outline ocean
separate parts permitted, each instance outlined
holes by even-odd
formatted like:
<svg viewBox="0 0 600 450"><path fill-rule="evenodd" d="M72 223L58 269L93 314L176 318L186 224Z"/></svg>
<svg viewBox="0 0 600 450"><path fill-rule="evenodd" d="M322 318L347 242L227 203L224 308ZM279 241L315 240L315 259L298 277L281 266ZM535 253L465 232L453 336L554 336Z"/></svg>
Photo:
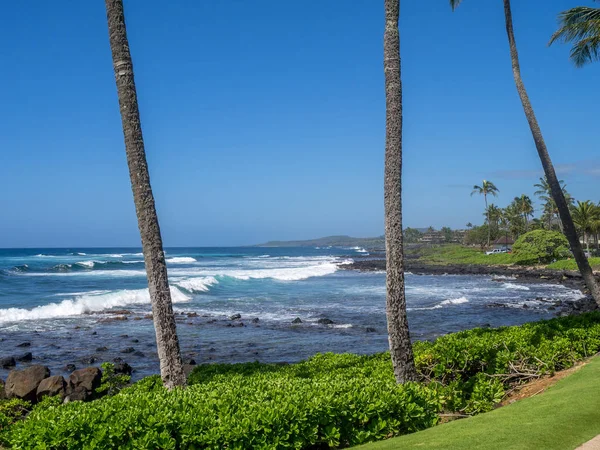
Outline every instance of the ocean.
<svg viewBox="0 0 600 450"><path fill-rule="evenodd" d="M362 248L241 248L166 248L166 258L183 357L198 362L294 362L320 352L374 353L387 350L385 311L385 274L344 270L343 266L354 259L369 257ZM35 363L49 366L54 374L65 373L65 364L73 364L79 368L121 358L135 368L135 378L158 372L154 329L148 315L151 311L141 250L128 248L81 248L77 249L0 249L0 358L32 352L32 363L19 363L17 367ZM447 333L475 327L511 325L554 317L548 299L562 300L582 297L579 291L552 284L519 284L514 279L488 276L426 276L407 273L407 304L412 337L417 340L432 339ZM0 376L5 377L8 371L0 368ZM319 319L329 319L332 323L319 323ZM241 319L230 320L237 313ZM297 317L302 323L292 324Z"/></svg>

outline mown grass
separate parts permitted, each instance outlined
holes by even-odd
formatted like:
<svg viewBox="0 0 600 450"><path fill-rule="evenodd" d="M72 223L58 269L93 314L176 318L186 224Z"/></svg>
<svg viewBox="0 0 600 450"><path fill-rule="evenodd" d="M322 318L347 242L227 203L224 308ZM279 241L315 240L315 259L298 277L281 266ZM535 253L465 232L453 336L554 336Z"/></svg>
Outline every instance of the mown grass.
<svg viewBox="0 0 600 450"><path fill-rule="evenodd" d="M514 254L510 253L487 255L481 249L470 247L466 247L459 245L440 245L427 248L422 248L417 251L421 254L420 260L427 263L432 264L444 265L451 264L467 264L490 265L508 265L518 263Z"/></svg>
<svg viewBox="0 0 600 450"><path fill-rule="evenodd" d="M357 447L362 450L423 449L447 450L476 448L481 450L506 449L522 450L535 449L556 450L573 449L600 434L600 390L597 383L600 378L600 357L595 357L586 366L559 382L544 393L482 415L441 425L424 431L401 437Z"/></svg>
<svg viewBox="0 0 600 450"><path fill-rule="evenodd" d="M561 260L546 266L550 269L563 270L578 270L576 262L573 258L568 260ZM589 262L593 269L600 270L600 257L593 257L588 259Z"/></svg>

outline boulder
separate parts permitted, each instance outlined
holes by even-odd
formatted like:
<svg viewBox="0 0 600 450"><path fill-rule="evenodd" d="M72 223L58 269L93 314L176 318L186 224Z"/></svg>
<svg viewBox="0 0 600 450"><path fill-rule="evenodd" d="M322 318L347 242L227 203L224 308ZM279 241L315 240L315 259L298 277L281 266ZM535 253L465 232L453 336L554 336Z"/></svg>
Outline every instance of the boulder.
<svg viewBox="0 0 600 450"><path fill-rule="evenodd" d="M28 352L16 358L16 360L20 362L28 362L32 361L33 357L31 352Z"/></svg>
<svg viewBox="0 0 600 450"><path fill-rule="evenodd" d="M229 319L233 321L233 320L237 320L241 319L241 314L235 314L229 317Z"/></svg>
<svg viewBox="0 0 600 450"><path fill-rule="evenodd" d="M195 365L197 364L195 360L192 358L184 358L183 360L183 364L191 365Z"/></svg>
<svg viewBox="0 0 600 450"><path fill-rule="evenodd" d="M67 384L65 380L62 376L56 375L58 376L52 376L43 380L39 385L37 389L37 400L41 401L44 396L53 396L60 395L62 399L65 396Z"/></svg>
<svg viewBox="0 0 600 450"><path fill-rule="evenodd" d="M322 324L327 325L333 324L335 323L331 320L327 318L322 318L317 321L318 324Z"/></svg>
<svg viewBox="0 0 600 450"><path fill-rule="evenodd" d="M80 369L73 372L69 377L67 389L67 396L69 397L69 401L84 400L94 397L96 389L100 386L102 375L100 369L93 367L87 367L89 368Z"/></svg>
<svg viewBox="0 0 600 450"><path fill-rule="evenodd" d="M67 364L64 368L63 370L66 372L72 372L76 370L76 366L73 364Z"/></svg>
<svg viewBox="0 0 600 450"><path fill-rule="evenodd" d="M117 374L121 374L131 376L133 370L131 366L125 362L119 362L114 365L114 373Z"/></svg>
<svg viewBox="0 0 600 450"><path fill-rule="evenodd" d="M108 350L108 348L106 346L96 347L96 352L104 352Z"/></svg>
<svg viewBox="0 0 600 450"><path fill-rule="evenodd" d="M292 322L292 324L299 324L303 323L301 319L299 317L295 318Z"/></svg>
<svg viewBox="0 0 600 450"><path fill-rule="evenodd" d="M366 330L367 333L372 333L376 332L376 329L372 327L367 327Z"/></svg>
<svg viewBox="0 0 600 450"><path fill-rule="evenodd" d="M131 353L135 352L135 348L131 347L128 347L124 349L120 352L123 353Z"/></svg>
<svg viewBox="0 0 600 450"><path fill-rule="evenodd" d="M260 321L260 319L258 318L253 318L251 322L254 323L259 323Z"/></svg>
<svg viewBox="0 0 600 450"><path fill-rule="evenodd" d="M6 381L5 390L7 398L17 398L27 400L35 403L37 396L37 389L41 382L50 376L50 371L48 367L36 365L22 370L14 370L10 372Z"/></svg>
<svg viewBox="0 0 600 450"><path fill-rule="evenodd" d="M16 366L16 361L14 357L8 357L4 358L1 358L0 361L0 367L4 369L6 369L11 368Z"/></svg>
<svg viewBox="0 0 600 450"><path fill-rule="evenodd" d="M30 347L31 345L31 343L29 342L24 342L22 343L17 345L17 347L23 348L26 347Z"/></svg>

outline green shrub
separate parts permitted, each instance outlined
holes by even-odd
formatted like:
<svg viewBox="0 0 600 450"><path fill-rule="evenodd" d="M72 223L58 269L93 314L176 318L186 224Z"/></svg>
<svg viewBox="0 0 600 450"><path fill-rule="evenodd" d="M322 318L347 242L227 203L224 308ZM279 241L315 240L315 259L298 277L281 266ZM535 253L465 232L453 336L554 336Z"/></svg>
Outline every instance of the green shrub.
<svg viewBox="0 0 600 450"><path fill-rule="evenodd" d="M519 263L526 264L545 263L549 263L555 260L566 258L570 254L568 242L565 236L561 232L542 230L534 230L519 237L513 246L513 250Z"/></svg>
<svg viewBox="0 0 600 450"><path fill-rule="evenodd" d="M551 269L564 270L579 270L575 260L571 258L572 259L566 259L554 262L546 267ZM592 268L596 269L600 268L600 257L592 257L588 259L589 263L592 267Z"/></svg>
<svg viewBox="0 0 600 450"><path fill-rule="evenodd" d="M30 403L26 401L17 399L13 399L9 400L0 400L0 432L10 425L12 424L26 415L31 407Z"/></svg>
<svg viewBox="0 0 600 450"><path fill-rule="evenodd" d="M127 385L128 385L131 379L129 375L115 373L115 368L114 363L106 362L101 365L102 373L101 384L96 390L97 393L110 395L114 395L117 393Z"/></svg>
<svg viewBox="0 0 600 450"><path fill-rule="evenodd" d="M488 411L502 399L506 390L525 380L572 366L575 362L600 351L600 312L496 329L476 329L444 336L433 342L418 342L414 345L416 365L424 383L395 384L389 353L363 356L346 354L321 354L297 364L284 365L255 363L200 365L191 373L187 389L164 390L157 376L147 378L123 390L116 395L88 403L77 402L44 408L35 408L24 421L17 422L0 436L6 445L18 448L145 448L267 449L345 447L416 431L435 425L441 412L460 412L471 414Z"/></svg>

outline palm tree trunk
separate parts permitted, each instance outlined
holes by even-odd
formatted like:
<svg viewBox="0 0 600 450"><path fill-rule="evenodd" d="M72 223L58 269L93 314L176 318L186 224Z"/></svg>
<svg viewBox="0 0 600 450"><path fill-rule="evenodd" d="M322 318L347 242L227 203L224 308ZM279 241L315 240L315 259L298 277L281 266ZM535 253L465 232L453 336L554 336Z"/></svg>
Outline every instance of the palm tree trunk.
<svg viewBox="0 0 600 450"><path fill-rule="evenodd" d="M126 31L122 0L105 0L106 6L109 36L124 136L126 153L144 257L152 308L161 374L164 385L168 388L185 385L186 380L183 370L179 344L168 281L166 265L158 219L150 181L144 146L132 63Z"/></svg>
<svg viewBox="0 0 600 450"><path fill-rule="evenodd" d="M530 127L537 150L555 202L564 228L564 233L570 244L575 260L589 290L596 302L600 306L600 290L588 261L584 254L562 189L558 180L540 129L522 79L513 27L510 0L503 0L505 13L506 29L509 42L513 73L517 90L527 119Z"/></svg>
<svg viewBox="0 0 600 450"><path fill-rule="evenodd" d="M484 191L484 199L486 212L488 228L487 243L487 247L491 246L490 245L491 235L491 228L490 217L487 200L487 195Z"/></svg>
<svg viewBox="0 0 600 450"><path fill-rule="evenodd" d="M400 0L384 0L385 8L384 57L385 88L386 92L386 136L384 190L385 212L386 261L387 265L386 285L387 289L386 310L390 350L395 376L398 383L415 380L417 378L406 310L403 250L401 185L402 175L402 92L400 66L400 47L398 21L399 17Z"/></svg>

